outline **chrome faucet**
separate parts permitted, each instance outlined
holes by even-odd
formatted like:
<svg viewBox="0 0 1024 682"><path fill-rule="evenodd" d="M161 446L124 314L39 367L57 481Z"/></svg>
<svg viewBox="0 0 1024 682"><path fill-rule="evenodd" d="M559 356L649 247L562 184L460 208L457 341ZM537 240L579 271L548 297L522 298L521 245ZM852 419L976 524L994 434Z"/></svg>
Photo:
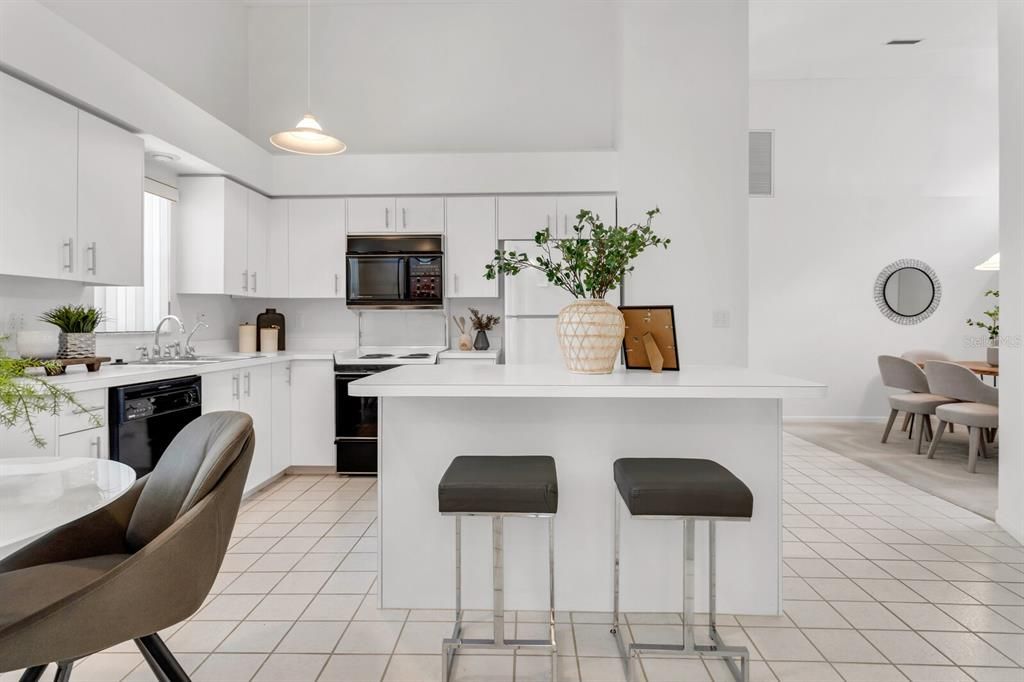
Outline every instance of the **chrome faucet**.
<svg viewBox="0 0 1024 682"><path fill-rule="evenodd" d="M210 326L202 319L200 319L188 335L185 342L185 357L191 359L196 357L196 350L192 343L193 336L202 328L207 328Z"/></svg>
<svg viewBox="0 0 1024 682"><path fill-rule="evenodd" d="M169 321L173 321L177 323L179 333L184 334L186 330L181 320L176 315L166 315L157 324L154 334L154 341L153 345L152 358L159 360L161 357L161 347L159 341L162 328L165 322Z"/></svg>

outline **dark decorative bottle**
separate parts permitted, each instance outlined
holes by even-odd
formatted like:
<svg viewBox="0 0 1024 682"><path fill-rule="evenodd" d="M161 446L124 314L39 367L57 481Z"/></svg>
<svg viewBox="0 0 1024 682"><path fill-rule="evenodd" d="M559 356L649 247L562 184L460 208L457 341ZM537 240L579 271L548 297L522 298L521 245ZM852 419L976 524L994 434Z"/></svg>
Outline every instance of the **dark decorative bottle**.
<svg viewBox="0 0 1024 682"><path fill-rule="evenodd" d="M273 352L275 349L260 349L260 331L265 328L278 327L278 351L282 351L286 349L285 333L285 316L277 312L275 308L268 308L265 312L258 314L256 319L257 332L256 336L258 352Z"/></svg>

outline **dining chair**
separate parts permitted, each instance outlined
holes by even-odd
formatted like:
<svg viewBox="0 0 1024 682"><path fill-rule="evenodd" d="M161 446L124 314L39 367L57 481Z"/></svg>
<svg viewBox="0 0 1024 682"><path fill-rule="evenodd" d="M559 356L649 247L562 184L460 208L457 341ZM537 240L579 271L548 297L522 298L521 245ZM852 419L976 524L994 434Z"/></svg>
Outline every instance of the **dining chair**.
<svg viewBox="0 0 1024 682"><path fill-rule="evenodd" d="M902 353L900 357L913 363L918 364L930 361L950 361L953 359L946 354L939 351L924 349L914 349Z"/></svg>
<svg viewBox="0 0 1024 682"><path fill-rule="evenodd" d="M986 442L993 440L998 427L998 389L985 383L969 369L958 364L949 362L930 361L925 363L925 371L930 386L936 391L960 401L939 406L936 411L939 422L937 434L931 443L927 455L929 459L933 458L946 423L957 423L967 427L969 436L968 472L975 473L978 455L987 456Z"/></svg>
<svg viewBox="0 0 1024 682"><path fill-rule="evenodd" d="M68 681L75 660L133 639L158 680L186 682L189 678L156 632L187 618L199 609L214 583L230 541L254 447L252 418L240 412L213 412L193 420L175 437L151 473L139 479L128 492L101 509L55 529L0 561L0 672L24 669L21 682L37 682L49 663L58 663L57 682Z"/></svg>
<svg viewBox="0 0 1024 682"><path fill-rule="evenodd" d="M931 417L939 406L956 401L932 390L925 372L912 361L899 357L881 354L878 358L878 365L883 385L890 388L902 389L908 392L889 395L890 412L881 442L886 443L899 412L903 411L910 419L910 427L912 436L914 421L918 421L918 429L916 449L917 454L921 453L922 439L926 434L930 440L934 438L931 426Z"/></svg>

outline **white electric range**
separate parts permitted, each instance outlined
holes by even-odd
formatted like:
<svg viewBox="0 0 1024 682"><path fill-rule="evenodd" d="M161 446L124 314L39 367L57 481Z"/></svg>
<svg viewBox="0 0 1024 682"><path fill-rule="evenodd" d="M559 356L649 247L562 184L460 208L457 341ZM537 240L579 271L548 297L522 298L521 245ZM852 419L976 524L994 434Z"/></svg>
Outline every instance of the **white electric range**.
<svg viewBox="0 0 1024 682"><path fill-rule="evenodd" d="M351 382L404 364L436 364L438 353L446 348L442 346L363 346L353 350L336 352L334 356L335 370L335 419L336 471L341 474L358 475L373 475L377 473L377 441L378 431L377 398L362 398L349 395L348 387Z"/></svg>

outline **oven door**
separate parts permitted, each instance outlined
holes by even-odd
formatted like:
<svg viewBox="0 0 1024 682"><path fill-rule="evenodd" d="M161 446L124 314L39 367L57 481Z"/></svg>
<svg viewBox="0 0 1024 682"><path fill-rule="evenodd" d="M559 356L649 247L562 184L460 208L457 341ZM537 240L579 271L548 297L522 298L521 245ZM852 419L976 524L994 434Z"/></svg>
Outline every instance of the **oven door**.
<svg viewBox="0 0 1024 682"><path fill-rule="evenodd" d="M407 297L407 257L399 255L348 255L347 260L346 283L346 299L348 305L390 305L402 303Z"/></svg>
<svg viewBox="0 0 1024 682"><path fill-rule="evenodd" d="M348 390L349 383L368 376L371 372L356 374L336 373L335 378L336 472L347 474L377 474L377 398L350 396Z"/></svg>

